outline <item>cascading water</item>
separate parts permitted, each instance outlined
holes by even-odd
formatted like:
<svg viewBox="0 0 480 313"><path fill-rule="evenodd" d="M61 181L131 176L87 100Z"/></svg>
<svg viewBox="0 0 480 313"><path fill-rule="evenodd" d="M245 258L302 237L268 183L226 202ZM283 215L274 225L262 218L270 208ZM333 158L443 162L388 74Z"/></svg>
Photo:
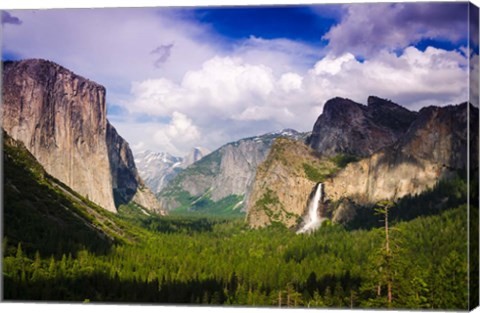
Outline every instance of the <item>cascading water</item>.
<svg viewBox="0 0 480 313"><path fill-rule="evenodd" d="M310 232L318 228L323 220L320 216L318 209L320 200L322 197L322 189L323 187L321 182L317 186L313 199L309 202L308 207L308 213L305 220L305 223L302 228L297 231L297 234Z"/></svg>

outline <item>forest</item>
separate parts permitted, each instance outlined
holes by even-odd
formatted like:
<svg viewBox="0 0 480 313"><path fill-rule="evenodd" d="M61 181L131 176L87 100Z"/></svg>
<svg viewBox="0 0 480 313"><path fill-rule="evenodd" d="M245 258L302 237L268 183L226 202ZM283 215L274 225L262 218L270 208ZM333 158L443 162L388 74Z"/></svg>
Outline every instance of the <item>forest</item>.
<svg viewBox="0 0 480 313"><path fill-rule="evenodd" d="M382 229L348 231L338 225L325 225L312 235L298 235L278 225L259 230L251 230L241 219L221 220L171 218L162 224L152 223L134 243L115 244L105 253L91 252L86 247L75 252L43 256L39 250L34 253L26 253L19 242L14 250L6 237L3 242L5 299L28 300L72 301L188 303L218 305L222 304L288 307L379 307L453 309L466 309L468 304L466 207L462 206L435 216L418 218L409 222L398 223L391 230L392 253L387 257L384 252L384 235ZM388 304L386 284L390 278L392 282L393 301ZM385 266L386 256L390 265L387 273ZM174 227L179 223L187 224L189 227Z"/></svg>
<svg viewBox="0 0 480 313"><path fill-rule="evenodd" d="M464 310L469 307L468 287L468 232L478 235L478 223L471 223L468 230L467 206L458 199L465 199L467 189L464 180L458 179L442 184L420 196L405 199L389 207L390 222L387 241L384 223L387 216L379 207L371 208L367 215L377 221L364 228L325 222L315 233L298 235L278 223L262 229L251 229L243 217L181 216L161 216L142 213L144 209L135 205L122 206L117 214L105 211L47 174L21 144L5 137L4 150L5 179L4 235L2 239L4 300L135 303L192 304L289 307L388 308L446 309ZM437 210L430 200L443 195L450 195L449 207ZM413 211L406 208L417 204L417 213L425 209L424 216L399 214L396 210ZM478 210L470 209L470 221L478 219ZM478 267L470 267L471 276L478 277ZM478 256L471 255L471 264L478 264ZM470 240L472 247L479 243Z"/></svg>

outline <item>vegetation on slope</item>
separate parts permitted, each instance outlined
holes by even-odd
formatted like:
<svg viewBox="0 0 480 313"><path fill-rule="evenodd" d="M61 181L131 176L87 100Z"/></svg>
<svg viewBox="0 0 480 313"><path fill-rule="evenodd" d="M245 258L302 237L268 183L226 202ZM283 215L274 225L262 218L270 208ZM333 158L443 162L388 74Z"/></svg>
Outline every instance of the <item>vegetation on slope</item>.
<svg viewBox="0 0 480 313"><path fill-rule="evenodd" d="M4 204L3 217L5 222L4 227L4 234L9 248L15 250L17 245L21 243L24 251L30 255L37 250L43 256L53 255L58 258L64 253L71 253L75 255L77 251L85 249L93 253L107 253L112 244L134 240L144 230L131 228L130 225L115 217L115 215L97 206L45 172L43 168L21 143L14 140L4 133Z"/></svg>
<svg viewBox="0 0 480 313"><path fill-rule="evenodd" d="M462 178L460 174L453 178L441 180L432 188L430 188L419 194L406 196L397 201L390 213L391 220L395 222L411 220L420 216L427 216L439 214L447 209L461 205L465 203L467 198L467 190L468 186L466 178ZM378 219L371 207L361 206L356 207L356 216L345 226L349 229L370 229L374 227L380 227L381 223Z"/></svg>
<svg viewBox="0 0 480 313"><path fill-rule="evenodd" d="M340 225L325 225L312 235L297 235L278 224L259 230L250 229L242 219L224 219L169 217L145 214L141 207L132 205L122 207L117 216L96 206L47 175L34 159L22 146L7 137L5 148L5 195L3 255L4 300L94 301L221 304L267 306L344 307L387 307L385 272L383 266L384 230L375 226L369 230L348 230ZM391 230L391 251L392 308L467 309L467 211L464 205L430 216L416 218L408 222L396 222ZM412 210L422 210L425 202L411 202ZM266 202L275 201L271 196Z"/></svg>
<svg viewBox="0 0 480 313"><path fill-rule="evenodd" d="M347 231L340 226L324 226L312 235L297 235L278 225L258 230L249 229L241 220L214 222L207 220L190 220L190 231L185 231L184 225L175 230L175 224L188 222L181 218L170 218L163 221L172 225L169 231L151 229L149 237L136 244L115 244L108 254L96 255L83 249L74 257L67 255L57 259L28 254L19 245L14 253L6 253L4 261L5 287L5 299L38 299L84 301L144 302L254 305L259 306L386 307L386 289L382 279L384 274L379 266L384 238L383 229ZM466 309L467 297L466 207L460 207L436 216L419 218L410 222L398 223L392 231L393 307L406 308ZM380 295L376 294L380 282Z"/></svg>

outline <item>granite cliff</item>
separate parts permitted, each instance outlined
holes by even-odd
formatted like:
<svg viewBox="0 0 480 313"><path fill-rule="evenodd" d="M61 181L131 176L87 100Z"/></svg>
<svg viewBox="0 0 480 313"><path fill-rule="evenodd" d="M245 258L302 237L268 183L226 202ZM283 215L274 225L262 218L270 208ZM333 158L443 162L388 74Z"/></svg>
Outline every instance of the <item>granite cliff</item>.
<svg viewBox="0 0 480 313"><path fill-rule="evenodd" d="M250 192L258 165L266 159L274 139L279 137L302 138L305 135L289 129L282 131L270 133L264 135L247 138L224 145L186 168L173 179L158 195L163 206L170 210L200 211L205 207L220 205L224 208L222 213L234 211L238 213L245 208L245 200Z"/></svg>
<svg viewBox="0 0 480 313"><path fill-rule="evenodd" d="M406 131L416 117L416 112L412 112L390 101L372 96L368 98L368 106L360 104L348 99L338 98L333 98L325 103L323 112L317 120L312 130L312 134L307 141L310 147L324 155L334 156L340 153L364 157L368 156L382 148L392 144L398 140Z"/></svg>
<svg viewBox="0 0 480 313"><path fill-rule="evenodd" d="M448 179L454 177L459 171L466 172L468 155L467 144L467 103L459 105L442 107L427 107L420 110L417 118L405 134L394 144L389 146L358 162L351 163L336 175L324 183L325 194L329 201L339 204L332 217L334 222L347 222L355 216L355 205L370 206L383 199L396 200L405 196L419 194L427 189L432 187L441 179ZM470 105L470 122L478 129L478 109ZM478 162L478 154L473 153L470 157ZM478 134L473 134L478 142Z"/></svg>
<svg viewBox="0 0 480 313"><path fill-rule="evenodd" d="M106 138L109 158L113 189L113 194L116 208L123 204L127 204L132 201L159 214L165 214L165 213L152 191L147 187L139 175L135 163L133 155L128 143L120 136L112 125L107 120L107 136Z"/></svg>
<svg viewBox="0 0 480 313"><path fill-rule="evenodd" d="M331 218L334 222L347 223L354 218L359 207L370 207L382 200L397 200L405 196L417 195L435 186L439 181L454 178L459 173L466 172L468 155L467 116L470 111L470 127L478 130L478 108L464 104L441 107L427 107L417 112L412 112L389 101L369 96L367 107L347 99L336 98L328 101L314 126L311 137L305 142L317 153L310 152L298 142L294 144L284 141L277 141L268 157L259 167L248 203L248 221L253 228L279 222L289 227L299 226L291 216L305 216L309 198L316 183L323 183L322 203L319 207L321 216ZM470 133L471 146L477 148L470 156L474 164L478 164L478 131ZM312 178L309 184L302 183L306 176ZM303 163L305 174L300 170Z"/></svg>
<svg viewBox="0 0 480 313"><path fill-rule="evenodd" d="M333 161L322 157L315 151L307 146L303 142L285 138L276 138L265 161L258 166L251 193L247 203L247 222L253 227L262 227L276 222L281 223L289 227L293 227L297 225L307 206L310 195L314 190L317 182L336 172L338 168Z"/></svg>
<svg viewBox="0 0 480 313"><path fill-rule="evenodd" d="M129 199L133 189L138 190L145 189L138 177L128 144L120 137L108 122L106 116L105 87L73 73L59 65L49 61L33 59L13 62L4 62L2 98L3 128L13 139L22 141L48 173L61 181L80 194L110 211L116 211L116 204L114 200L114 193L122 199ZM147 202L144 196L139 204L148 208L158 210L160 206L147 196Z"/></svg>

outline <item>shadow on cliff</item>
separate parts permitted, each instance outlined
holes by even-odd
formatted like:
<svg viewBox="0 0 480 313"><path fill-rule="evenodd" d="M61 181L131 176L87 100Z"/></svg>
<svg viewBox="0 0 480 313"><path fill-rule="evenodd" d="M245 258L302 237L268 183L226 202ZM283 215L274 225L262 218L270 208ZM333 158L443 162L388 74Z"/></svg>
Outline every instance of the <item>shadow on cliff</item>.
<svg viewBox="0 0 480 313"><path fill-rule="evenodd" d="M14 255L20 243L25 254L31 257L38 251L42 257L54 256L59 259L63 254L75 254L80 250L85 249L95 254L104 254L109 251L114 241L102 231L94 226L95 219L82 208L81 200L74 198L62 190L52 177L45 172L43 168L26 149L23 144L12 140L4 132L4 200L3 219L9 223L4 223L4 256Z"/></svg>
<svg viewBox="0 0 480 313"><path fill-rule="evenodd" d="M397 200L394 207L389 212L389 218L392 224L395 224L402 221L408 221L418 217L436 215L441 213L446 210L455 208L462 205L466 205L467 201L467 191L468 187L465 169L456 171L455 177L439 181L434 187L416 195L408 195ZM367 206L355 205L355 216L345 224L346 228L350 230L357 229L369 229L383 226L383 222L382 218L375 214L374 205ZM478 179L476 183L478 187Z"/></svg>
<svg viewBox="0 0 480 313"><path fill-rule="evenodd" d="M109 161L112 179L113 194L115 207L118 209L120 205L125 205L131 202L140 186L139 178L132 153L127 142L119 135L114 127L107 121L106 141Z"/></svg>

